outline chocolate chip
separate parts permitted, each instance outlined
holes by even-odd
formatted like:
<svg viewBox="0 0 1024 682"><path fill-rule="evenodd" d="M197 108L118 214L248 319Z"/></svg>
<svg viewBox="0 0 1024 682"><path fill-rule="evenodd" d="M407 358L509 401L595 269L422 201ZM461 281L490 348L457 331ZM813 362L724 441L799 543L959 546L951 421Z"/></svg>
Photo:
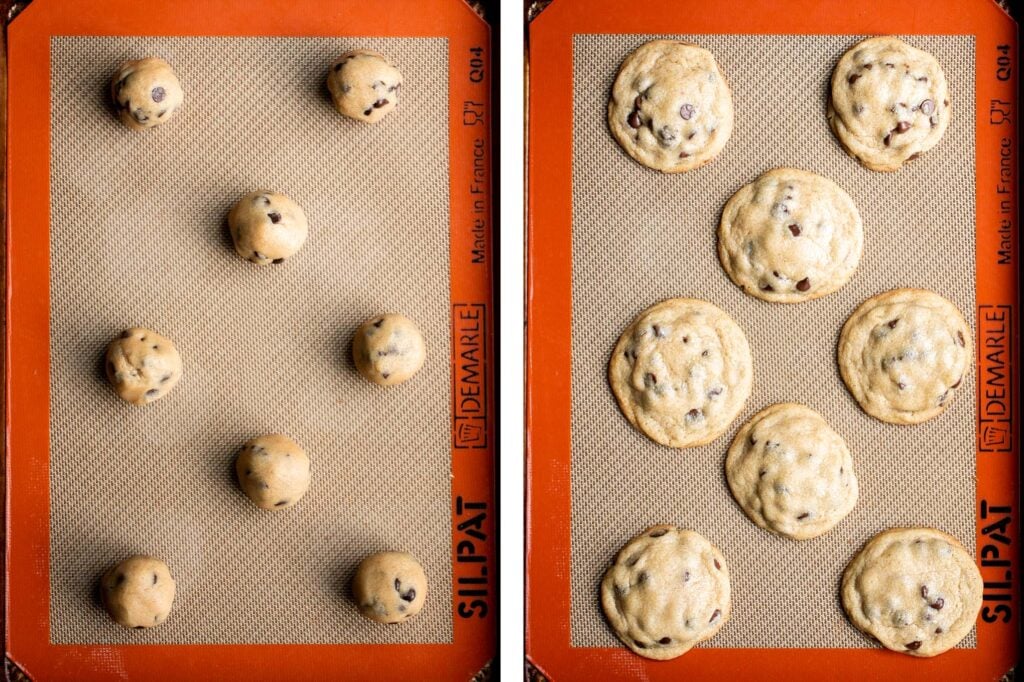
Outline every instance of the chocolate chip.
<svg viewBox="0 0 1024 682"><path fill-rule="evenodd" d="M897 126L893 131L898 134L904 133L910 129L911 125L908 121L900 121Z"/></svg>
<svg viewBox="0 0 1024 682"><path fill-rule="evenodd" d="M158 577L156 573L153 574L153 579L152 584L155 585L156 585L158 581Z"/></svg>
<svg viewBox="0 0 1024 682"><path fill-rule="evenodd" d="M689 342L689 338L688 336L684 336L683 339L682 338L684 344L688 344Z"/></svg>
<svg viewBox="0 0 1024 682"><path fill-rule="evenodd" d="M796 283L796 288L798 291L805 292L809 290L810 284L808 278L804 278Z"/></svg>
<svg viewBox="0 0 1024 682"><path fill-rule="evenodd" d="M276 265L281 264L285 261L285 258L278 258L272 260L272 264Z"/></svg>
<svg viewBox="0 0 1024 682"><path fill-rule="evenodd" d="M154 397L159 393L159 389L150 389L146 391L146 396L149 397Z"/></svg>
<svg viewBox="0 0 1024 682"><path fill-rule="evenodd" d="M695 112L695 109L692 104L686 103L681 106L680 111L680 116L685 120L690 120L693 116Z"/></svg>
<svg viewBox="0 0 1024 682"><path fill-rule="evenodd" d="M899 318L894 318L887 323L887 325L890 329L894 329L898 323L899 322Z"/></svg>
<svg viewBox="0 0 1024 682"><path fill-rule="evenodd" d="M136 625L138 626L134 626L134 629L142 629L146 626L140 625Z"/></svg>
<svg viewBox="0 0 1024 682"><path fill-rule="evenodd" d="M662 332L660 326L655 324L656 325L652 325L652 329L654 336L658 338L662 338L665 336Z"/></svg>
<svg viewBox="0 0 1024 682"><path fill-rule="evenodd" d="M644 378L645 386L657 385L657 377L652 373L645 373Z"/></svg>
<svg viewBox="0 0 1024 682"><path fill-rule="evenodd" d="M689 571L685 571L683 577L683 581L688 583L691 577L691 573Z"/></svg>
<svg viewBox="0 0 1024 682"><path fill-rule="evenodd" d="M694 420L698 419L702 416L702 412L698 409L694 408L687 412L687 418Z"/></svg>
<svg viewBox="0 0 1024 682"><path fill-rule="evenodd" d="M965 347L965 339L963 334L962 331L958 330L957 333L957 338L958 342L961 347Z"/></svg>
<svg viewBox="0 0 1024 682"><path fill-rule="evenodd" d="M693 131L695 132L691 132L687 137L687 140L692 140L696 135L696 131Z"/></svg>
<svg viewBox="0 0 1024 682"><path fill-rule="evenodd" d="M639 95L635 98L634 103L634 108L636 109L640 109L643 99L642 95Z"/></svg>
<svg viewBox="0 0 1024 682"><path fill-rule="evenodd" d="M166 90L162 87L159 86L152 89L151 93L151 97L153 101L158 103L162 101L166 95Z"/></svg>
<svg viewBox="0 0 1024 682"><path fill-rule="evenodd" d="M892 63L885 63L885 66L888 68L894 68L895 65Z"/></svg>
<svg viewBox="0 0 1024 682"><path fill-rule="evenodd" d="M934 100L927 99L922 101L920 105L920 110L926 115L931 115L934 111L935 107Z"/></svg>
<svg viewBox="0 0 1024 682"><path fill-rule="evenodd" d="M937 127L938 123L938 117L934 115L929 118L930 125L932 128Z"/></svg>
<svg viewBox="0 0 1024 682"><path fill-rule="evenodd" d="M634 110L628 115L627 122L630 127L634 129L637 129L641 127L641 120L638 111Z"/></svg>
<svg viewBox="0 0 1024 682"><path fill-rule="evenodd" d="M275 211L273 211L267 214L273 224L277 224L281 221L282 217L280 213Z"/></svg>
<svg viewBox="0 0 1024 682"><path fill-rule="evenodd" d="M649 574L646 572L640 572L637 577L637 585L643 585L647 583L649 579Z"/></svg>
<svg viewBox="0 0 1024 682"><path fill-rule="evenodd" d="M928 78L926 76L922 76L917 78L917 81L922 82L928 82Z"/></svg>
<svg viewBox="0 0 1024 682"><path fill-rule="evenodd" d="M664 637L659 640L659 643L663 645L667 645L671 643L671 641L672 641L670 637Z"/></svg>
<svg viewBox="0 0 1024 682"><path fill-rule="evenodd" d="M708 397L713 398L723 393L723 387L713 387L708 393Z"/></svg>
<svg viewBox="0 0 1024 682"><path fill-rule="evenodd" d="M908 650L915 650L919 649L921 645L921 641L914 641L905 645Z"/></svg>
<svg viewBox="0 0 1024 682"><path fill-rule="evenodd" d="M280 500L282 501L278 501L275 505L276 507L280 507L286 505L288 502L288 500Z"/></svg>
<svg viewBox="0 0 1024 682"><path fill-rule="evenodd" d="M863 65L863 68L867 70L871 70L873 68L873 64L869 63Z"/></svg>
<svg viewBox="0 0 1024 682"><path fill-rule="evenodd" d="M938 610L942 609L944 605L944 599L940 597L934 602L930 604L931 608Z"/></svg>
<svg viewBox="0 0 1024 682"><path fill-rule="evenodd" d="M642 649L646 649L647 645L637 640L633 640L636 647Z"/></svg>
<svg viewBox="0 0 1024 682"><path fill-rule="evenodd" d="M247 476L251 476L253 472L252 471L251 469L247 469L245 472L246 477Z"/></svg>
<svg viewBox="0 0 1024 682"><path fill-rule="evenodd" d="M650 533L648 537L656 538L661 537L667 534L668 530L664 529L660 529Z"/></svg>
<svg viewBox="0 0 1024 682"><path fill-rule="evenodd" d="M935 634L941 634L943 633L943 629L940 627L935 629Z"/></svg>
<svg viewBox="0 0 1024 682"><path fill-rule="evenodd" d="M797 516L797 520L803 520L809 517L810 515L808 511Z"/></svg>
<svg viewBox="0 0 1024 682"><path fill-rule="evenodd" d="M381 327L384 320L383 318L376 320L373 324L374 327L379 328Z"/></svg>
<svg viewBox="0 0 1024 682"><path fill-rule="evenodd" d="M704 357L708 357L709 355L709 351L705 349L701 352L701 356Z"/></svg>
<svg viewBox="0 0 1024 682"><path fill-rule="evenodd" d="M373 108L377 109L381 108L385 106L390 102L386 99L377 99L373 104Z"/></svg>
<svg viewBox="0 0 1024 682"><path fill-rule="evenodd" d="M125 581L126 577L123 573L118 573L116 576L116 580L114 584L119 585Z"/></svg>
<svg viewBox="0 0 1024 682"><path fill-rule="evenodd" d="M720 609L716 609L712 614L709 623L714 623L721 615L721 611Z"/></svg>
<svg viewBox="0 0 1024 682"><path fill-rule="evenodd" d="M716 557L713 561L714 565L716 569L721 570L721 566L719 561L718 561Z"/></svg>
<svg viewBox="0 0 1024 682"><path fill-rule="evenodd" d="M958 388L961 384L963 380L963 376L962 376L949 388L954 389Z"/></svg>
<svg viewBox="0 0 1024 682"><path fill-rule="evenodd" d="M685 152L681 152L678 157L678 158L683 159L687 158L691 155L689 153Z"/></svg>
<svg viewBox="0 0 1024 682"><path fill-rule="evenodd" d="M333 70L336 72L340 71L344 64L344 62L341 62L334 65Z"/></svg>
<svg viewBox="0 0 1024 682"><path fill-rule="evenodd" d="M801 235L801 228L796 224L792 224L788 226L788 228L794 237Z"/></svg>
<svg viewBox="0 0 1024 682"><path fill-rule="evenodd" d="M855 74L850 75L848 79L848 83L852 86L861 76L861 74L853 73Z"/></svg>
<svg viewBox="0 0 1024 682"><path fill-rule="evenodd" d="M763 478L766 475L767 471L763 469L759 471L759 478Z"/></svg>
<svg viewBox="0 0 1024 682"><path fill-rule="evenodd" d="M413 602L416 597L416 593L415 589L411 588L405 593L400 595L402 600L408 602Z"/></svg>
<svg viewBox="0 0 1024 682"><path fill-rule="evenodd" d="M916 152L910 156L906 159L907 162L915 160L920 157L921 153L920 152Z"/></svg>
<svg viewBox="0 0 1024 682"><path fill-rule="evenodd" d="M626 564L628 567L632 567L638 562L639 558L639 554L635 554L627 559Z"/></svg>
<svg viewBox="0 0 1024 682"><path fill-rule="evenodd" d="M923 599L927 599L928 595L928 590L927 586L922 585L920 592L921 596Z"/></svg>
<svg viewBox="0 0 1024 682"><path fill-rule="evenodd" d="M369 116L372 112L372 108L364 110L364 116Z"/></svg>
<svg viewBox="0 0 1024 682"><path fill-rule="evenodd" d="M899 390L904 390L906 387L905 383L901 382L897 382L897 386Z"/></svg>
<svg viewBox="0 0 1024 682"><path fill-rule="evenodd" d="M390 373L382 373L381 375L384 380L388 379L390 375Z"/></svg>
<svg viewBox="0 0 1024 682"><path fill-rule="evenodd" d="M767 284L762 284L761 286L761 290L763 291L770 292L774 291L773 287L771 285Z"/></svg>
<svg viewBox="0 0 1024 682"><path fill-rule="evenodd" d="M891 138L891 134L892 133L888 134L883 138L883 142L885 146L889 146L890 144Z"/></svg>
<svg viewBox="0 0 1024 682"><path fill-rule="evenodd" d="M168 112L169 111L165 109L158 112L157 117L160 118L164 117Z"/></svg>

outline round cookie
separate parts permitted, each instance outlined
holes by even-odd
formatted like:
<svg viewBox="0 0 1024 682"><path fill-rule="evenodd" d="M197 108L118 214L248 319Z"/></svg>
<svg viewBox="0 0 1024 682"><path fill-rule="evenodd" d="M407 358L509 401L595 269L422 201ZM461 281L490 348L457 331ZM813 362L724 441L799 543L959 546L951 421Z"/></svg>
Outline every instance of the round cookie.
<svg viewBox="0 0 1024 682"><path fill-rule="evenodd" d="M112 619L123 626L131 628L148 628L162 624L167 619L175 597L176 585L165 562L150 556L132 556L108 570L101 579L100 594L102 602Z"/></svg>
<svg viewBox="0 0 1024 682"><path fill-rule="evenodd" d="M284 434L268 434L249 440L243 446L236 460L235 468L240 485L247 496L261 509L270 510L285 509L295 505L307 492L310 482L310 463L307 455L300 445Z"/></svg>
<svg viewBox="0 0 1024 682"><path fill-rule="evenodd" d="M140 327L134 327L124 331L120 336L109 343L105 354L105 368L107 376L119 397L135 405L144 405L162 398L175 387L182 375L182 363L179 353L171 340L152 330Z"/></svg>
<svg viewBox="0 0 1024 682"><path fill-rule="evenodd" d="M837 290L849 280L859 263L863 246L863 228L861 218L850 196L832 181L810 172L789 168L779 168L767 172L734 194L723 209L718 232L718 255L723 267L733 282L750 295L771 302L794 303L814 299Z"/></svg>
<svg viewBox="0 0 1024 682"><path fill-rule="evenodd" d="M364 617L377 622L392 624L402 622L416 615L422 610L427 592L427 580L421 564L410 554L403 552L380 552L368 556L359 564L352 583L353 594L360 612Z"/></svg>
<svg viewBox="0 0 1024 682"><path fill-rule="evenodd" d="M935 417L945 410L970 368L973 356L971 330L959 311L950 301L931 291L919 289L897 289L876 296L862 303L846 322L841 333L838 349L838 361L842 377L847 387L865 412L882 421L900 424L916 424Z"/></svg>
<svg viewBox="0 0 1024 682"><path fill-rule="evenodd" d="M619 551L612 566L606 572L601 585L601 601L605 615L618 638L635 653L646 658L664 660L675 658L685 653L698 643L714 636L729 618L731 609L729 573L724 558L718 549L700 534L668 525L659 525L649 528L632 539Z"/></svg>
<svg viewBox="0 0 1024 682"><path fill-rule="evenodd" d="M613 352L609 365L609 379L612 390L625 417L637 428L658 443L677 448L703 445L720 436L736 418L750 394L752 381L752 361L748 343L741 329L727 313L707 301L678 298L660 302L642 312L623 332Z"/></svg>
<svg viewBox="0 0 1024 682"><path fill-rule="evenodd" d="M358 49L344 53L332 63L327 76L327 84L336 110L347 117L368 123L376 123L397 107L403 76L383 55L369 50Z"/></svg>
<svg viewBox="0 0 1024 682"><path fill-rule="evenodd" d="M706 164L717 156L731 136L734 115L731 91L711 52L696 45L670 40L655 40L640 46L622 62L614 83L608 107L608 121L613 136L629 155L645 166L668 173L689 171Z"/></svg>
<svg viewBox="0 0 1024 682"><path fill-rule="evenodd" d="M784 403L770 406L752 417L736 434L726 458L726 476L734 498L749 518L760 527L780 535L800 540L816 537L829 531L851 511L858 499L858 485L848 447L840 435L833 430L820 414L802 404Z"/></svg>
<svg viewBox="0 0 1024 682"><path fill-rule="evenodd" d="M423 337L413 320L398 314L386 314L371 318L363 323L356 331L352 346L353 358L358 371L367 379L377 384L387 386L399 384L409 379L421 369L425 359L425 346Z"/></svg>
<svg viewBox="0 0 1024 682"><path fill-rule="evenodd" d="M308 237L308 223L302 208L286 195L266 190L257 190L242 197L232 208L228 217L228 226L237 253L244 259L259 265L280 264L300 250Z"/></svg>
<svg viewBox="0 0 1024 682"><path fill-rule="evenodd" d="M973 628L982 604L983 581L976 563L956 539L940 531L929 528L896 528L881 532L869 541L847 567L842 578L841 599L848 617L857 628L891 650L919 657L931 657L942 653L957 645Z"/></svg>
<svg viewBox="0 0 1024 682"><path fill-rule="evenodd" d="M950 105L946 77L933 55L910 46L894 36L879 36L862 41L846 52L839 61L832 75L827 115L830 126L847 152L867 168L878 171L893 171L935 146L943 135L950 121Z"/></svg>
<svg viewBox="0 0 1024 682"><path fill-rule="evenodd" d="M121 122L133 129L140 130L154 127L170 120L177 109L183 102L183 90L171 66L164 59L149 57L144 59L124 62L119 68L111 80L111 96Z"/></svg>

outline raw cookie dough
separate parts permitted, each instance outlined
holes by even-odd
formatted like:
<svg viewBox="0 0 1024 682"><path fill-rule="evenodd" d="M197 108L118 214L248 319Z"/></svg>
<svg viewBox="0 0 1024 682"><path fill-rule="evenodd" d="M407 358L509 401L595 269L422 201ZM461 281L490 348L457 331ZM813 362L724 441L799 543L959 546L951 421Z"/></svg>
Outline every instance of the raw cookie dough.
<svg viewBox="0 0 1024 682"><path fill-rule="evenodd" d="M140 130L150 128L166 122L171 119L175 111L183 103L183 90L171 66L163 59L152 57L123 63L111 80L111 94L114 105L122 122L133 129Z"/></svg>
<svg viewBox="0 0 1024 682"><path fill-rule="evenodd" d="M660 302L642 312L623 332L613 352L609 366L609 379L612 390L625 417L636 427L656 442L678 448L703 445L720 436L738 415L750 394L752 381L752 361L749 346L742 330L728 314L707 301L677 298Z"/></svg>
<svg viewBox="0 0 1024 682"><path fill-rule="evenodd" d="M810 172L791 168L779 168L767 172L734 194L723 210L718 233L718 254L723 267L733 282L750 295L771 302L794 303L817 298L837 290L849 280L860 261L863 245L863 230L861 218L850 196L832 181Z"/></svg>
<svg viewBox="0 0 1024 682"><path fill-rule="evenodd" d="M959 311L950 301L931 291L919 289L897 289L876 296L866 301L852 314L843 327L838 346L838 361L843 381L864 411L882 421L901 424L916 424L937 416L946 409L971 366L973 355L971 330Z"/></svg>
<svg viewBox="0 0 1024 682"><path fill-rule="evenodd" d="M236 460L236 471L239 482L246 495L259 507L266 510L280 510L293 506L304 496L310 485L310 462L303 448L289 437L282 434L271 434L253 438L245 443Z"/></svg>
<svg viewBox="0 0 1024 682"><path fill-rule="evenodd" d="M613 564L607 571L601 584L601 599L604 612L617 637L635 653L646 658L664 660L675 658L685 653L698 643L714 636L729 618L731 609L729 573L724 558L718 549L700 534L668 525L658 525L648 529L628 542L618 553Z"/></svg>
<svg viewBox="0 0 1024 682"><path fill-rule="evenodd" d="M931 54L914 48L894 36L879 36L862 41L845 53L833 72L827 114L829 124L847 152L867 168L878 171L893 171L935 146L943 135L950 120L950 105L946 79L941 66Z"/></svg>
<svg viewBox="0 0 1024 682"><path fill-rule="evenodd" d="M105 366L107 376L119 397L135 405L144 405L159 399L171 391L182 376L182 363L179 353L171 340L152 330L139 327L133 327L125 331L117 338L110 342L107 348Z"/></svg>
<svg viewBox="0 0 1024 682"><path fill-rule="evenodd" d="M670 40L655 40L640 46L622 62L614 83L608 109L609 126L616 140L629 155L645 166L668 173L684 172L700 167L716 157L731 136L734 112L730 89L711 52L696 45Z"/></svg>
<svg viewBox="0 0 1024 682"><path fill-rule="evenodd" d="M983 581L975 561L955 538L932 528L896 528L881 532L870 540L846 568L842 581L842 603L851 622L860 630L891 650L919 657L931 657L942 653L957 645L974 627L982 602Z"/></svg>
<svg viewBox="0 0 1024 682"><path fill-rule="evenodd" d="M813 538L828 532L851 511L858 499L858 487L849 450L841 436L833 430L820 414L802 404L784 403L770 406L752 417L736 434L726 458L726 473L729 486L736 501L751 520L761 528L798 540Z"/></svg>
<svg viewBox="0 0 1024 682"><path fill-rule="evenodd" d="M405 552L381 552L367 556L358 566L352 585L355 600L361 614L365 617L376 622L393 624L402 622L419 613L423 607L427 591L427 580L422 567L415 557Z"/></svg>
<svg viewBox="0 0 1024 682"><path fill-rule="evenodd" d="M356 331L352 346L353 358L357 368L364 377L377 384L387 386L399 384L407 380L419 371L425 361L425 345L422 335L414 322L408 318L398 314L387 314L371 318L363 323Z"/></svg>
<svg viewBox="0 0 1024 682"><path fill-rule="evenodd" d="M368 123L376 123L397 107L403 76L383 55L369 50L358 49L344 53L332 63L327 76L327 84L337 111L347 117Z"/></svg>
<svg viewBox="0 0 1024 682"><path fill-rule="evenodd" d="M284 194L263 190L258 190L245 195L232 208L228 217L228 225L236 251L242 258L259 265L280 264L299 251L307 239L308 225L306 217L300 206Z"/></svg>
<svg viewBox="0 0 1024 682"><path fill-rule="evenodd" d="M147 628L162 624L167 619L175 597L176 585L166 564L159 559L149 556L132 556L107 571L101 579L100 594L103 605L115 621L123 626L131 628Z"/></svg>

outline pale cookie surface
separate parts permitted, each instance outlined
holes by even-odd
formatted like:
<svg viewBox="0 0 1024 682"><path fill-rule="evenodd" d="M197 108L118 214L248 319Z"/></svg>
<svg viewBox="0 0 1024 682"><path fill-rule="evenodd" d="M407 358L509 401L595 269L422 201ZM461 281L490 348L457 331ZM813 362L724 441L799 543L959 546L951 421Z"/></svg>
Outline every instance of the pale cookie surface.
<svg viewBox="0 0 1024 682"><path fill-rule="evenodd" d="M353 50L342 55L331 65L327 78L327 84L337 111L350 118L368 123L376 123L396 108L402 83L402 75L384 56L370 50Z"/></svg>
<svg viewBox="0 0 1024 682"><path fill-rule="evenodd" d="M612 134L625 151L638 162L653 169L673 173L695 169L714 159L721 151L731 136L734 115L731 91L711 52L696 45L668 40L656 40L640 46L622 62L614 83L608 109L608 120Z"/></svg>
<svg viewBox="0 0 1024 682"><path fill-rule="evenodd" d="M863 228L861 218L850 196L832 181L810 172L789 168L779 168L767 172L734 194L723 210L718 231L718 254L723 267L733 282L750 295L771 302L795 303L820 297L838 289L850 279L859 263L863 246Z"/></svg>
<svg viewBox="0 0 1024 682"><path fill-rule="evenodd" d="M300 250L308 237L308 223L304 212L300 206L284 194L265 190L259 190L247 194L237 201L228 215L228 226L237 254L244 259L259 265L280 264Z"/></svg>
<svg viewBox="0 0 1024 682"><path fill-rule="evenodd" d="M100 592L101 599L111 618L121 625L130 628L148 628L162 624L167 619L175 597L176 585L166 564L159 559L149 556L132 556L108 570L101 579Z"/></svg>
<svg viewBox="0 0 1024 682"><path fill-rule="evenodd" d="M680 448L705 444L720 436L736 418L750 394L752 381L752 361L748 342L742 330L728 314L707 301L680 298L663 301L642 312L623 332L613 352L609 365L609 379L612 390L625 417L637 428L659 444Z"/></svg>
<svg viewBox="0 0 1024 682"><path fill-rule="evenodd" d="M410 554L403 552L379 552L366 557L358 567L352 584L353 594L360 612L365 618L382 623L400 623L416 615L422 610L427 592L427 580L421 564Z"/></svg>
<svg viewBox="0 0 1024 682"><path fill-rule="evenodd" d="M848 616L856 627L891 650L915 656L928 657L943 653L958 644L974 627L982 602L983 583L979 570L973 559L956 539L938 530L927 528L897 528L884 531L872 538L846 568L842 582L842 602Z"/></svg>
<svg viewBox="0 0 1024 682"><path fill-rule="evenodd" d="M802 404L784 403L768 407L750 419L737 433L726 457L726 475L732 494L747 516L761 528L795 539L808 539L824 534L835 526L853 509L858 497L858 486L849 449L841 436L833 430L820 414Z"/></svg>
<svg viewBox="0 0 1024 682"><path fill-rule="evenodd" d="M868 299L852 314L843 327L838 345L838 361L843 381L864 411L882 421L903 424L916 424L937 416L947 408L969 369L973 355L971 331L958 309L949 301L934 292L918 289L896 289Z"/></svg>
<svg viewBox="0 0 1024 682"><path fill-rule="evenodd" d="M613 564L607 571L601 584L601 599L604 612L617 637L635 653L646 658L664 660L675 658L685 653L698 643L714 636L728 620L731 610L729 573L724 558L718 549L699 533L666 525L650 527L628 542L618 553Z"/></svg>
<svg viewBox="0 0 1024 682"><path fill-rule="evenodd" d="M121 121L131 128L139 130L150 128L168 122L184 100L182 88L171 66L163 59L152 57L123 63L113 77L111 83L111 95Z"/></svg>
<svg viewBox="0 0 1024 682"><path fill-rule="evenodd" d="M425 360L425 345L423 337L415 323L407 317L396 314L386 314L368 319L357 329L352 346L353 358L359 372L367 379L377 384L387 386L399 384L409 379L420 370Z"/></svg>
<svg viewBox="0 0 1024 682"><path fill-rule="evenodd" d="M119 397L135 405L145 405L163 397L175 387L182 375L182 362L174 343L166 337L150 329L135 327L126 330L109 344L106 351L105 367L107 376Z"/></svg>
<svg viewBox="0 0 1024 682"><path fill-rule="evenodd" d="M240 485L247 496L259 507L266 510L281 510L295 505L306 493L310 484L310 462L303 448L288 436L281 434L268 434L249 440L243 446L236 460L236 472Z"/></svg>
<svg viewBox="0 0 1024 682"><path fill-rule="evenodd" d="M866 39L854 46L841 57L833 73L827 114L830 125L847 152L868 168L877 171L895 171L908 161L929 150L939 142L950 122L950 102L945 74L933 55L910 46L892 35Z"/></svg>

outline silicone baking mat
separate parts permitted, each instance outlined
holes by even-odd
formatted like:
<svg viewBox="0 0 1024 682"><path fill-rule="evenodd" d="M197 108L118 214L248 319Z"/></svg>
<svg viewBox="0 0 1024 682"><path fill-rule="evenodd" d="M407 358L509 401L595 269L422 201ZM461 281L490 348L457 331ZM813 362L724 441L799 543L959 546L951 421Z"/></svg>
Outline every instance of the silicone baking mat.
<svg viewBox="0 0 1024 682"><path fill-rule="evenodd" d="M836 599L836 584L853 550L884 527L923 524L947 530L974 554L974 425L976 373L969 373L945 415L913 428L885 424L864 414L842 383L834 356L839 332L850 313L871 295L902 286L932 289L951 299L966 316L975 307L973 126L965 113L974 109L974 40L968 36L906 36L907 42L936 56L947 75L954 114L941 144L898 173L881 174L862 169L836 144L823 113L832 66L860 36L582 35L574 40L572 448L572 645L615 646L618 641L605 622L597 597L603 572L626 540L653 523L669 522L700 531L721 549L731 568L733 616L720 634L703 645L719 647L866 647L872 644L848 623ZM755 385L743 411L724 436L703 447L676 451L644 437L623 418L606 381L609 355L623 329L649 304L675 296L702 298L722 307L739 323L751 345ZM830 178L850 194L865 224L865 251L853 279L836 293L800 305L767 304L743 293L724 273L716 254L716 232L722 207L736 190L765 171L782 165L805 169ZM811 541L798 542L774 536L751 523L731 496L724 475L724 458L732 437L746 419L770 404L796 401L817 409L849 444L861 493L856 507L833 531ZM635 47L659 36L700 44L713 52L732 89L736 116L733 135L717 160L700 170L675 176L653 172L627 157L607 131L606 99L619 64ZM785 73L786 88L765 75Z"/></svg>
<svg viewBox="0 0 1024 682"><path fill-rule="evenodd" d="M135 38L57 37L52 42L50 341L51 638L55 643L448 642L452 636L450 533L448 212L447 45L443 39ZM183 381L165 398L140 410L118 399L96 367L107 342L124 327L149 326L173 339L184 359ZM239 258L225 235L225 215L237 197L260 187L284 192L304 207L312 233L302 250L279 267L254 267ZM97 576L124 555L150 553L166 560L181 588L167 626L139 634L112 624L93 599ZM361 557L388 547L410 552L420 559L431 582L427 608L406 627L379 628L353 610L346 586ZM242 441L265 432L287 432L306 448L312 463L311 490L294 509L266 514L253 506L233 481L232 463ZM372 127L341 119L323 92L323 64L356 45L386 54L404 74L401 106L385 123ZM104 87L121 60L152 53L173 64L188 96L182 110L166 125L140 135L111 117ZM383 390L361 378L350 360L349 340L364 318L397 310L418 321L429 349L422 373L395 390Z"/></svg>
<svg viewBox="0 0 1024 682"><path fill-rule="evenodd" d="M598 666L612 676L643 679L722 676L752 679L944 676L983 680L1007 671L1014 660L1015 576L1008 535L1016 488L1014 407L996 424L990 394L1013 391L1000 376L1012 365L1016 267L1012 230L1016 207L1012 171L1001 172L1001 148L1014 148L1013 126L1001 122L997 102L1011 107L1013 87L994 68L1001 53L1013 59L1012 23L988 2L944 5L937 15L910 12L899 19L811 2L794 2L776 15L751 2L707 6L662 2L631 8L557 0L531 24L530 156L529 471L528 655L553 680L584 679ZM658 300L678 296L704 298L727 310L747 333L754 360L754 388L744 410L724 436L701 448L676 450L656 445L623 419L607 384L607 362L616 340L637 313ZM865 222L865 252L855 276L841 291L800 305L770 305L743 294L722 271L715 250L719 212L732 193L768 169L789 165L828 176L850 193ZM955 650L932 661L911 660L876 648L847 622L837 596L841 572L866 539L886 527L918 524L940 527L958 537L979 561L986 581L985 605L976 630ZM840 328L858 304L876 293L902 286L930 287L954 301L974 328L980 362L943 417L916 427L889 426L864 415L841 383L834 356ZM802 543L776 537L749 523L730 495L723 473L724 455L736 429L756 411L779 401L800 401L821 412L851 445L861 493L854 511L828 535ZM615 552L632 536L654 523L672 523L700 531L721 548L730 565L734 613L724 629L700 649L667 663L644 660L619 645L599 609L599 583ZM607 100L618 66L634 48L657 36L687 40L711 49L732 88L737 120L731 139L716 161L691 173L667 176L638 165L619 148L607 129ZM863 36L893 33L937 56L950 82L954 118L940 145L896 173L872 173L847 156L827 126L825 107L830 74L840 55Z"/></svg>
<svg viewBox="0 0 1024 682"><path fill-rule="evenodd" d="M359 676L393 661L383 675L407 676L426 667L466 680L493 656L492 513L491 334L489 233L487 27L461 0L439 0L375 13L349 2L326 8L283 2L225 3L197 30L171 1L143 9L121 0L70 18L48 0L38 0L11 25L11 95L9 425L10 657L33 676L151 677L155 669L197 678ZM298 254L278 267L256 268L234 254L224 217L237 197L259 187L282 191L302 205L310 221L310 238ZM143 409L117 400L102 375L102 356L108 339L132 324L152 327L174 340L183 358L184 378L166 398ZM282 513L261 513L238 490L232 463L242 441L274 430L290 434L306 448L312 463L312 488L298 505ZM113 625L96 600L96 581L106 568L133 552L166 559L179 586L172 615L161 628L133 632ZM424 611L401 627L376 625L358 616L348 588L354 569L366 554L385 549L409 550L423 562L430 588ZM405 79L401 107L377 126L362 125L337 115L324 85L325 69L336 55L359 46L382 52L399 67ZM429 355L422 372L401 387L382 389L361 379L351 361L350 339L361 320L389 310L415 318L425 336ZM139 134L118 123L108 103L109 77L123 60L153 54L169 60L184 86L185 104L169 124Z"/></svg>

